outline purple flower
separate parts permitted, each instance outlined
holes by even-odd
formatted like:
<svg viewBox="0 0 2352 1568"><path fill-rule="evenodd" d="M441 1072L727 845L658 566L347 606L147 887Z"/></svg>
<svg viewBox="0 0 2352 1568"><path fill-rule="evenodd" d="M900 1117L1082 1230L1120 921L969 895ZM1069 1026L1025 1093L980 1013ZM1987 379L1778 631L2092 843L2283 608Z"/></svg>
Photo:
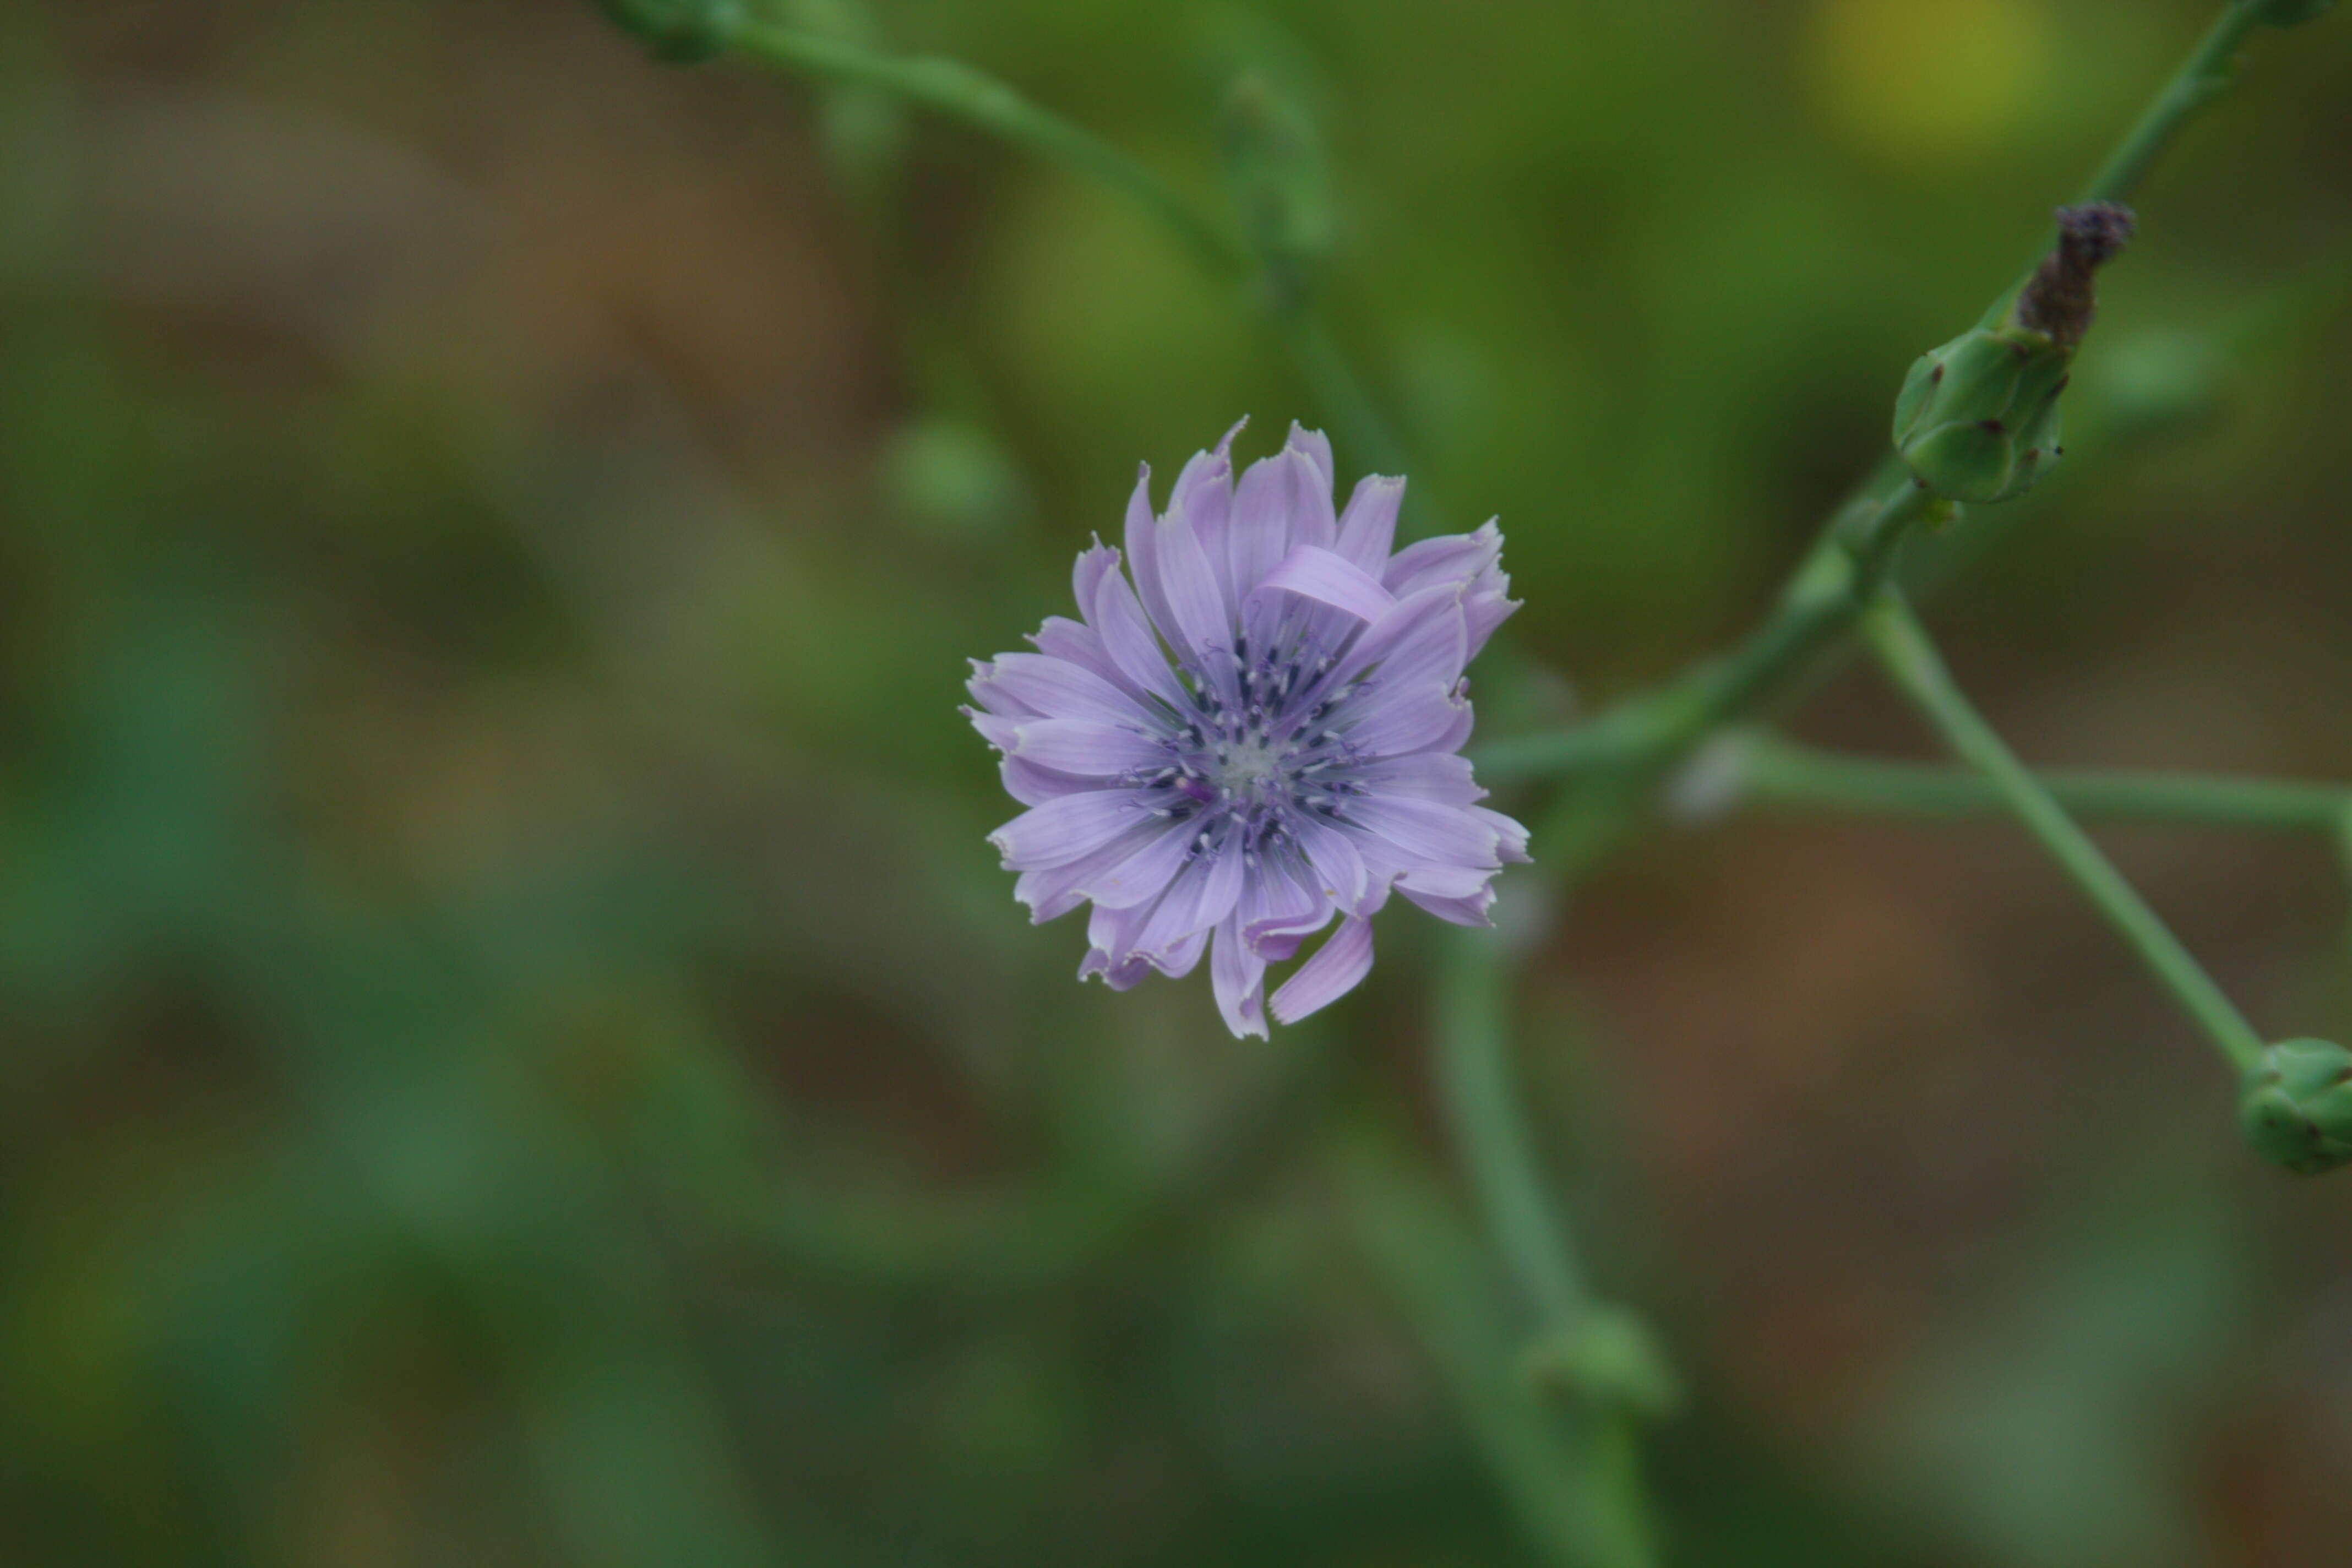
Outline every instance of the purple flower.
<svg viewBox="0 0 2352 1568"><path fill-rule="evenodd" d="M1496 525L1391 552L1404 480L1368 476L1335 515L1331 448L1324 435L1293 426L1286 447L1234 479L1228 452L1239 425L1213 451L1194 455L1177 479L1167 512L1154 517L1145 468L1125 521L1131 589L1117 552L1097 542L1076 559L1074 582L1081 619L1047 618L1027 652L974 664L967 717L1000 752L1006 790L1029 808L990 837L1037 923L1091 901L1090 950L1078 971L1125 991L1152 970L1181 977L1208 952L1216 1001L1235 1036L1266 1036L1265 971L1339 915L1339 928L1271 996L1272 1016L1293 1023L1345 994L1372 963L1370 920L1394 890L1447 921L1484 926L1501 864L1527 860L1525 828L1486 808L1460 748L1473 727L1462 670L1512 610Z"/></svg>

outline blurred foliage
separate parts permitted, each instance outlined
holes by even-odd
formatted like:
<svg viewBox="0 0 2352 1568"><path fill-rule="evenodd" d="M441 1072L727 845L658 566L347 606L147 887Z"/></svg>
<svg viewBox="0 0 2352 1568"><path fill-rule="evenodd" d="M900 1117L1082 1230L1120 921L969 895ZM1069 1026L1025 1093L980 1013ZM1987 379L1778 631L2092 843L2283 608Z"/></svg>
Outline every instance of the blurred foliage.
<svg viewBox="0 0 2352 1568"><path fill-rule="evenodd" d="M1423 935L1395 918L1368 994L1266 1049L1225 1039L1202 984L1078 989L1076 932L1026 928L981 836L1010 810L954 706L963 668L1062 607L1070 553L1116 520L1139 458L1165 472L1248 410L1254 456L1312 407L1237 305L1118 200L949 126L739 68L661 68L578 0L0 0L0 1561L28 1563L1495 1563L1574 1534L1573 1502L1527 1484L1530 1435L1480 1382L1509 1324L1424 1111ZM1611 1293L1656 1317L1695 1399L1659 1439L1659 1509L1675 1561L1717 1563L2337 1565L2352 1520L2352 1251L2341 1184L2287 1185L2237 1148L2227 1089L2106 937L2002 830L1735 823L1643 851L1554 919L1517 872L1536 1103ZM1421 530L1501 513L1526 613L1488 728L1665 671L1740 625L1885 431L1903 367L1967 322L2210 10L2201 0L1675 0L1661 5L778 1L791 20L969 59L1221 200L1219 117L1250 70L1312 113L1331 205L1308 239L1338 325L1408 434ZM1948 602L1956 653L2029 756L2352 775L2342 364L2352 349L2352 31L2340 18L2262 38L2246 81L2157 174L2083 363L2067 468L2003 518ZM2117 849L2257 1016L2343 1037L2342 888L2297 849L2142 831ZM1866 681L1830 693L1820 736L1896 747L1914 732Z"/></svg>

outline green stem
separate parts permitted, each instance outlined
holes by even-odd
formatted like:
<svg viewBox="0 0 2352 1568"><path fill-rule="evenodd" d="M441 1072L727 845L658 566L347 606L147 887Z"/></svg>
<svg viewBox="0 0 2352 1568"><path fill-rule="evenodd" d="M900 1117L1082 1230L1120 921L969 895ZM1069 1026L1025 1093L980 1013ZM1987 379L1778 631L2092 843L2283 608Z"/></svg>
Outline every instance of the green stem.
<svg viewBox="0 0 2352 1568"><path fill-rule="evenodd" d="M1505 1304L1497 1300L1487 1260L1431 1182L1408 1141L1360 1113L1320 1140L1325 1163L1360 1243L1448 1392L1537 1557L1559 1568L1654 1568L1661 1558L1638 1483L1638 1447L1630 1416L1540 1398L1532 1386Z"/></svg>
<svg viewBox="0 0 2352 1568"><path fill-rule="evenodd" d="M2037 775L2043 787L2066 809L2079 816L2300 833L2336 834L2352 812L2352 787L2310 783L2089 770L2046 770ZM2009 805L1999 791L1980 776L1960 769L1844 756L1761 734L1743 739L1738 766L1742 798L1783 806L1933 818L1963 818L2001 814Z"/></svg>
<svg viewBox="0 0 2352 1568"><path fill-rule="evenodd" d="M2242 1073L2260 1064L2265 1042L2200 964L2036 777L2022 765L1956 685L1927 634L1900 595L1889 590L1874 603L1864 625L1869 642L1886 672L1940 731L1958 757L1979 770L2085 896L2130 944L2227 1058Z"/></svg>
<svg viewBox="0 0 2352 1568"><path fill-rule="evenodd" d="M1745 716L1783 697L1822 662L1821 656L1841 647L1856 616L1809 606L1803 585L1830 573L1843 521L1902 479L1903 468L1890 458L1882 461L1846 500L1796 572L1774 615L1723 668L1702 669L1664 692L1631 699L1575 731L1516 739L1481 752L1478 766L1500 778L1569 772L1613 773L1618 780L1639 780L1643 788L1618 788L1592 812L1621 816L1636 808L1647 788L1720 725ZM2185 123L2233 79L2236 51L2258 23L2252 7L2232 0L2122 139L2083 192L2081 200L2124 200ZM2013 284L1994 300L1984 319L1990 322L2005 311L2019 285ZM1596 827L1587 835L1596 845L1614 835Z"/></svg>
<svg viewBox="0 0 2352 1568"><path fill-rule="evenodd" d="M2228 89L2236 76L2238 50L2260 24L2252 5L2231 0L2185 60L2120 140L2077 199L2077 203L2127 201L2155 161L2190 118ZM1979 322L1988 327L2000 321L2032 272L2030 268L2018 282L1993 301Z"/></svg>
<svg viewBox="0 0 2352 1568"><path fill-rule="evenodd" d="M2237 51L2260 23L2252 5L2234 2L2227 5L2185 62L2130 128L2079 197L2082 202L2126 200L2156 159L2188 120L2229 87L2235 77Z"/></svg>
<svg viewBox="0 0 2352 1568"><path fill-rule="evenodd" d="M1150 168L1082 127L1032 102L1000 80L958 60L937 57L897 57L846 41L740 16L724 23L720 37L730 48L784 68L820 79L880 89L947 115L1020 147L1087 173L1130 196L1171 230L1213 275L1232 280L1246 273L1252 259L1234 237L1182 197Z"/></svg>
<svg viewBox="0 0 2352 1568"><path fill-rule="evenodd" d="M1516 737L1482 748L1474 756L1480 774L1491 783L1570 771L1608 776L1632 797L1644 793L1699 743L1724 725L1769 705L1844 639L1893 567L1900 544L1915 526L1931 517L1942 504L1904 473L1886 479L1876 495L1848 508L1791 578L1775 612L1742 643L1659 690L1621 703L1585 724L1551 733Z"/></svg>
<svg viewBox="0 0 2352 1568"><path fill-rule="evenodd" d="M1244 280L1261 262L1246 245L1139 161L1077 124L1035 104L988 74L951 58L897 57L852 42L770 22L740 16L725 24L720 36L729 47L800 75L885 91L942 113L1014 145L1087 174L1126 195L1165 226L1214 279L1230 284ZM1401 474L1405 468L1402 446L1366 385L1316 313L1281 290L1268 290L1261 304L1269 328L1307 390L1349 450L1374 470Z"/></svg>
<svg viewBox="0 0 2352 1568"><path fill-rule="evenodd" d="M1435 996L1436 1062L1440 1099L1490 1237L1536 1321L1529 1342L1568 1342L1603 1310L1590 1292L1566 1213L1552 1200L1531 1136L1512 1058L1505 959L1492 932L1445 932ZM1612 1388L1565 1407L1561 1416L1581 1434L1591 1458L1584 1480L1597 1540L1612 1543L1595 1561L1646 1563L1654 1558L1636 1420Z"/></svg>
<svg viewBox="0 0 2352 1568"><path fill-rule="evenodd" d="M1530 1139L1513 1070L1506 1010L1507 971L1492 933L1448 931L1435 991L1436 1058L1442 1102L1495 1243L1546 1328L1568 1324L1591 1305L1565 1216L1552 1204Z"/></svg>

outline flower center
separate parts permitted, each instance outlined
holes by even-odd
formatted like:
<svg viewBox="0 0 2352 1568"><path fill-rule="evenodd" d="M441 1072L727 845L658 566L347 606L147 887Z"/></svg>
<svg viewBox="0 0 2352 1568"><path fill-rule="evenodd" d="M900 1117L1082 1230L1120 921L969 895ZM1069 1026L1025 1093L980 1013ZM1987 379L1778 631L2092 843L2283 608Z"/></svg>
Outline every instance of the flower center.
<svg viewBox="0 0 2352 1568"><path fill-rule="evenodd" d="M1269 804L1286 795L1292 784L1286 765L1289 747L1278 748L1262 731L1253 731L1223 751L1223 759L1210 773L1227 801L1243 806Z"/></svg>

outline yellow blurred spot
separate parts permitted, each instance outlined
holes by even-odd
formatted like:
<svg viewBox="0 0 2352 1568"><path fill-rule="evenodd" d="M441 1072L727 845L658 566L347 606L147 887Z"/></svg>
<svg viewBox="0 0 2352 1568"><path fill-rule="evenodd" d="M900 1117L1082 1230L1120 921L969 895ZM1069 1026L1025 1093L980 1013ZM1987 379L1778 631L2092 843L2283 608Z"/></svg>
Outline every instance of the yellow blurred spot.
<svg viewBox="0 0 2352 1568"><path fill-rule="evenodd" d="M2050 43L2048 16L2032 0L1815 0L1807 47L1814 89L1828 113L1846 133L1885 155L1900 159L1963 157L2003 140L2029 117L2034 95L2044 81Z"/></svg>

